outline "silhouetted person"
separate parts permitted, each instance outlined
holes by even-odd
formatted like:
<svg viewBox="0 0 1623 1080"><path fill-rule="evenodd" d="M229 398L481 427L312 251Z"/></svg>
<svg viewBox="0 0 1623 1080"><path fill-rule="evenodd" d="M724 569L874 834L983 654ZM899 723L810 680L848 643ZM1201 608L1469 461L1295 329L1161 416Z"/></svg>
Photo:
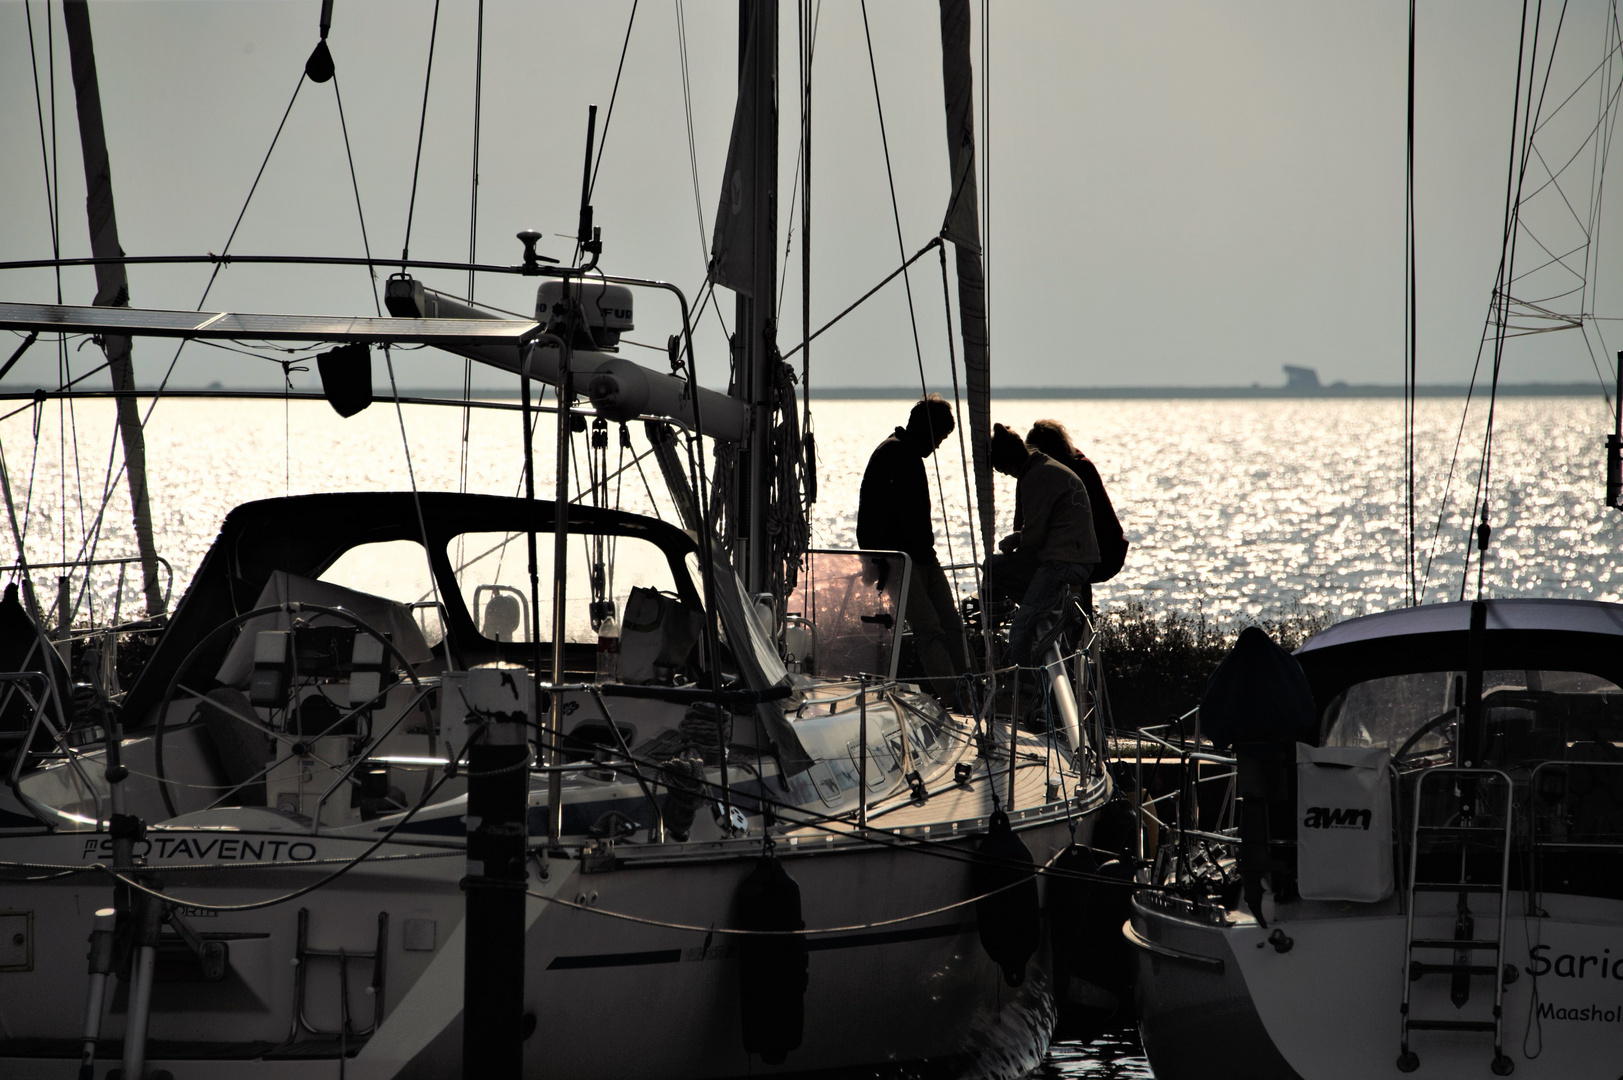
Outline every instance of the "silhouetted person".
<svg viewBox="0 0 1623 1080"><path fill-rule="evenodd" d="M1028 447L1041 451L1070 469L1082 482L1088 493L1094 529L1100 552L1100 561L1083 588L1084 604L1088 611L1093 611L1092 587L1115 576L1124 564L1129 544L1097 469L1084 453L1074 446L1065 427L1057 420L1043 419L1035 422L1025 439ZM1019 532L1022 524L1017 504L1014 528Z"/></svg>
<svg viewBox="0 0 1623 1080"><path fill-rule="evenodd" d="M935 393L914 404L906 428L899 427L873 451L862 479L856 534L859 546L871 550L896 550L910 555L913 563L904 616L913 637L930 688L937 697L952 702L957 678L968 671L963 629L953 590L935 553L930 496L923 459L933 454L955 427L951 406Z"/></svg>
<svg viewBox="0 0 1623 1080"><path fill-rule="evenodd" d="M48 648L36 623L24 609L16 583L8 583L0 597L0 671L15 672L31 671L47 673L54 680L57 699L65 710L69 707L71 685L66 669L55 649ZM15 685L0 686L0 732L23 732L29 729L34 713ZM34 750L50 746L50 736L42 729L36 736ZM0 756L6 756L14 744L0 743ZM30 682L29 689L37 696L41 689L36 682ZM53 721L61 723L66 717L53 713Z"/></svg>
<svg viewBox="0 0 1623 1080"><path fill-rule="evenodd" d="M1025 666L1034 662L1031 653L1037 616L1056 607L1066 585L1085 585L1101 560L1087 489L1071 470L1041 451L1030 450L1018 435L1001 425L995 425L990 447L990 462L994 469L1016 478L1016 512L1022 528L999 542L1000 552L989 555L986 567L988 586L994 594L1018 600L1019 606L1009 626L1009 662Z"/></svg>

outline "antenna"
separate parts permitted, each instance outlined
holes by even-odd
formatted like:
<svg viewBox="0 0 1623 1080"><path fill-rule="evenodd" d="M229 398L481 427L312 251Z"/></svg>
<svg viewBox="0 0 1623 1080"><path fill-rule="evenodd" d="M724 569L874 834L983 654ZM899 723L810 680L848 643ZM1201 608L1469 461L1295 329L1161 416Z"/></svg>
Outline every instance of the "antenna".
<svg viewBox="0 0 1623 1080"><path fill-rule="evenodd" d="M1607 439L1607 456L1606 460L1607 478L1606 503L1609 508L1623 510L1623 350L1617 354L1617 382L1614 397L1614 429Z"/></svg>
<svg viewBox="0 0 1623 1080"><path fill-rule="evenodd" d="M577 242L580 249L591 257L587 268L595 267L602 249L601 240L601 230L593 226L593 209L590 202L592 161L595 139L595 130L598 105L592 104L589 108L584 160Z"/></svg>

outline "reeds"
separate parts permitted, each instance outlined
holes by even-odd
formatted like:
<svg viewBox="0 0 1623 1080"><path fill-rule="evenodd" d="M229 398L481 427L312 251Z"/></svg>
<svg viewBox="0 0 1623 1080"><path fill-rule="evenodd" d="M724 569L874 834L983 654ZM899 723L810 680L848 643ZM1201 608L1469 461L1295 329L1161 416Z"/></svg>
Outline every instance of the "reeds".
<svg viewBox="0 0 1623 1080"><path fill-rule="evenodd" d="M1201 702L1209 676L1227 654L1241 630L1257 625L1284 649L1293 650L1332 621L1328 613L1305 609L1299 604L1258 617L1216 621L1198 606L1193 614L1177 610L1154 610L1139 600L1100 612L1099 626L1112 721L1117 728L1134 728L1172 722Z"/></svg>

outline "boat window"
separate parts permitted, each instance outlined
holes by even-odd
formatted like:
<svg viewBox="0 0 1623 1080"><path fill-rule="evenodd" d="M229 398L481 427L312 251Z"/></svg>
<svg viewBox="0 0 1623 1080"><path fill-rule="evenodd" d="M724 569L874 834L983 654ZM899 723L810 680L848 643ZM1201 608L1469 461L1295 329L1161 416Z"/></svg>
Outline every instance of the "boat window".
<svg viewBox="0 0 1623 1080"><path fill-rule="evenodd" d="M854 743L847 744L847 755L854 768L861 774L865 768L867 786L874 791L883 790L891 781L891 772L896 771L889 747L881 743L869 742L867 760L863 762L860 744Z"/></svg>
<svg viewBox="0 0 1623 1080"><path fill-rule="evenodd" d="M453 539L448 548L462 598L481 636L492 641L529 642L530 590L527 534L523 532L465 533ZM564 641L596 642L597 633L593 623L594 594L612 601L615 618L622 618L631 589L639 586L671 593L676 587L667 555L654 543L634 536L605 536L600 546L593 534L571 535L567 561L567 592ZM552 641L553 535L537 534L537 567L540 586L539 632L543 641Z"/></svg>
<svg viewBox="0 0 1623 1080"><path fill-rule="evenodd" d="M1607 679L1589 673L1551 670L1485 670L1482 694L1485 757L1493 762L1512 763L1533 760L1579 760L1623 752L1623 690ZM1464 671L1441 671L1377 678L1352 686L1336 698L1324 712L1323 745L1381 747L1409 758L1451 750L1455 734L1455 710L1467 676Z"/></svg>
<svg viewBox="0 0 1623 1080"><path fill-rule="evenodd" d="M438 645L444 636L443 612L436 601L432 576L426 552L420 543L408 539L361 544L349 549L320 574L318 580L395 601L408 606L429 647Z"/></svg>

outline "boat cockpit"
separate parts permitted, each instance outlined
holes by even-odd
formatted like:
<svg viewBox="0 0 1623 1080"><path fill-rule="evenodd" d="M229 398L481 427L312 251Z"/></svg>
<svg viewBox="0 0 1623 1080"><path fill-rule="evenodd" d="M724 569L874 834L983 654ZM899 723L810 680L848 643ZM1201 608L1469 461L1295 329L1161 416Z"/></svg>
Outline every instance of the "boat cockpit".
<svg viewBox="0 0 1623 1080"><path fill-rule="evenodd" d="M795 672L784 665L773 613L752 601L723 562L714 577L720 682L739 698L729 704L703 699L711 679L699 550L690 534L657 519L583 506L569 506L566 604L561 626L553 626L554 504L488 496L406 492L310 495L248 503L231 512L120 710L128 812L157 823L228 810L272 814L311 829L357 827L460 794L457 780L442 788L468 738L457 691L469 668L495 662L533 667L549 682L553 639L563 637L562 758L570 789L603 784L566 823L579 833L666 834L665 809L630 762L668 763L696 788L708 771L735 795L731 809L760 815L765 789L826 812L857 802L862 758L868 796L876 799L948 764L949 749L967 741L931 698L893 685L873 711L868 756L856 752L859 697L812 675L893 669L900 606L905 582L905 557L825 553L803 585ZM51 829L97 829L111 814L103 748L109 717L64 693L64 721L39 723L7 764L16 800ZM692 832L692 807L678 806L677 834ZM874 570L882 559L899 560L898 574ZM538 583L529 580L532 537Z"/></svg>

